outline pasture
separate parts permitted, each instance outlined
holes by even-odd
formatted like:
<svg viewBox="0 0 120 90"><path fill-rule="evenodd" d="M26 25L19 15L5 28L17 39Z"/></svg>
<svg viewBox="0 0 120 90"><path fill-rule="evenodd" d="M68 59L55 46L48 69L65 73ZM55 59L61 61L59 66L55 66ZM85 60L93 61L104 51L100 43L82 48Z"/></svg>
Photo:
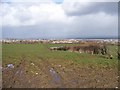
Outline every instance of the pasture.
<svg viewBox="0 0 120 90"><path fill-rule="evenodd" d="M59 88L63 87L68 88L66 87L76 88L80 88L89 87L87 88L94 87L113 88L117 87L118 83L118 66L117 51L118 49L116 45L107 45L108 52L113 55L113 59L107 59L106 56L100 54L96 54L92 55L90 54L73 52L65 51L52 51L48 48L55 46L77 46L80 44L3 44L2 47L2 64L5 69L8 64L12 64L14 65L14 69L4 70L3 73L3 87L11 87L13 88L18 87L16 88L23 87L32 87L30 88L36 87L45 88L50 87L54 88L59 87ZM57 74L52 74L49 72L54 72Z"/></svg>

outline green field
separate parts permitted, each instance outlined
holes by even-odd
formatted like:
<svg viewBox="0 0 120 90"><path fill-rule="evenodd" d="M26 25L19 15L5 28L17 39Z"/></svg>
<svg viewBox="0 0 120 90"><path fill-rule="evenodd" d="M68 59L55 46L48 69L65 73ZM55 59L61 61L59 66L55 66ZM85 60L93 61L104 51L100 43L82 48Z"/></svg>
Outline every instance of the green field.
<svg viewBox="0 0 120 90"><path fill-rule="evenodd" d="M117 57L117 46L113 45L109 45L108 48L108 52L113 55L113 59L108 59L104 57L106 56L100 55L95 55L87 54L81 53L83 54L71 52L65 51L51 51L50 52L49 47L54 46L69 46L74 45L78 46L78 44L3 44L2 49L3 53L2 57L3 61L3 65L10 63L16 63L20 61L20 58L25 57L28 59L26 60L32 60L33 62L38 60L39 58L43 58L45 60L52 60L52 59L57 61L58 60L64 61L62 60L72 61L79 64L85 64L101 66L103 65L104 66L116 67L118 62Z"/></svg>
<svg viewBox="0 0 120 90"><path fill-rule="evenodd" d="M117 46L115 45L109 45L107 46L108 52L109 54L113 55L113 59L107 59L106 56L99 54L94 54L94 55L83 53L64 51L52 51L48 48L55 46L77 46L80 44L3 44L2 47L2 64L4 69L2 75L3 79L3 84L2 82L3 87L12 88L39 88L55 88L59 87L70 88L82 88L86 87L91 88L89 87L96 88L94 87L103 88L113 88L117 87L118 83L118 67L117 50ZM13 64L15 68L11 69L5 69L6 68L8 64Z"/></svg>

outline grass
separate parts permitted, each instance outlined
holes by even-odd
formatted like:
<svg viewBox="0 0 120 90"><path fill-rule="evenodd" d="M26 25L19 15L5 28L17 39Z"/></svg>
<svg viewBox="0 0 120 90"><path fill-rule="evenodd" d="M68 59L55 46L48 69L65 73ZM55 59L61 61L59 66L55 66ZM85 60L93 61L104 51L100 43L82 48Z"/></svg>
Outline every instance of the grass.
<svg viewBox="0 0 120 90"><path fill-rule="evenodd" d="M2 56L3 66L4 66L9 63L18 64L22 58L23 57L27 57L25 58L29 61L36 62L40 59L38 58L43 58L45 60L55 60L57 63L57 60L66 61L66 62L69 61L73 61L75 63L82 65L90 65L106 67L108 66L111 67L117 67L117 63L118 63L116 52L117 52L117 46L113 45L109 45L108 47L109 53L113 55L114 58L110 60L111 59L106 59L104 56L100 55L94 55L82 53L83 54L73 52L63 51L51 51L50 52L49 47L54 46L71 46L75 45L77 46L80 44L3 44L2 47Z"/></svg>

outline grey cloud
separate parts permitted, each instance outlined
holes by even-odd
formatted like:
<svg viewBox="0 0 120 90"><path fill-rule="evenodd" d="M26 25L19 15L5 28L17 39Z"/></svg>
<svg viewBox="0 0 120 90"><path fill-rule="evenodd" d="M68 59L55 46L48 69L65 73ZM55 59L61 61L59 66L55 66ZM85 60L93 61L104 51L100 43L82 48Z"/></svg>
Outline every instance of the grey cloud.
<svg viewBox="0 0 120 90"><path fill-rule="evenodd" d="M78 3L72 3L72 7L68 7L66 6L70 4L68 2L67 5L63 6L64 9L67 15L66 17L71 19L72 20L68 22L62 22L58 19L56 17L56 21L48 20L49 19L44 19L40 22L37 23L33 25L28 24L24 26L3 26L2 31L3 38L45 38L49 39L54 38L75 38L80 37L78 38L97 37L117 37L118 33L117 18L117 3L102 3L98 2L100 3L94 3L88 4L88 5L83 7ZM27 13L23 12L18 9L17 13L15 15L19 18L22 23L30 20L29 13ZM107 13L104 14L103 12L103 14L97 13L102 11ZM71 15L76 17L68 17L68 16L72 16ZM37 17L38 19L43 17ZM29 7L27 6L25 6L26 7L25 9ZM51 14L53 13L50 13L51 17L52 16ZM65 18L66 21L68 20ZM59 14L58 17L59 19ZM47 13L46 15L48 15ZM21 5L20 6L21 8ZM23 6L24 7L24 4ZM70 10L67 10L68 9ZM92 15L89 15L90 14Z"/></svg>
<svg viewBox="0 0 120 90"><path fill-rule="evenodd" d="M12 26L8 27L3 27L3 38L47 38L45 39L52 38L66 38L67 36L69 35L66 35L70 33L67 33L67 29L65 28L67 28L65 24L59 23L54 24L56 23L42 23L44 24L29 26L15 27L10 27Z"/></svg>
<svg viewBox="0 0 120 90"><path fill-rule="evenodd" d="M84 16L83 20L80 18L76 18L73 23L69 24L70 25L63 23L58 23L60 22L54 23L48 22L39 24L39 25L28 26L16 27L3 27L3 38L8 38L6 37L11 38L44 38L49 39L53 38L57 39L70 38L79 38L77 37L81 38L96 37L117 37L118 33L117 28L117 24L115 24L115 21L111 21L113 22L108 25L108 26L103 23L102 25L99 21L99 25L96 21L96 20L91 21L90 19L87 21L88 18L86 16L86 20L85 18ZM105 18L104 22L106 20Z"/></svg>
<svg viewBox="0 0 120 90"><path fill-rule="evenodd" d="M82 5L83 4L80 4L84 2L79 3L81 2L77 3L79 2L75 2L73 3L72 1L72 5L69 3L63 4L63 8L65 12L68 16L77 16L91 14L102 12L103 12L113 15L118 13L118 3L116 2L88 2L88 4Z"/></svg>

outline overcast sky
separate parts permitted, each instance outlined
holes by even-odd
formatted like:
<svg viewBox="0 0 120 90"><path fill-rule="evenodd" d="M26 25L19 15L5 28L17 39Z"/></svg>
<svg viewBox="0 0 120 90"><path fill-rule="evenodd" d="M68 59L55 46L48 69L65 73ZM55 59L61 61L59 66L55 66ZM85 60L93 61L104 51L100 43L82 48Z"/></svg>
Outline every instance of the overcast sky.
<svg viewBox="0 0 120 90"><path fill-rule="evenodd" d="M0 21L2 18L2 32L3 38L43 38L52 39L75 38L79 38L98 37L117 37L118 33L118 3L116 2L76 2L77 0L73 2L71 2L67 0L45 0L41 2L37 0L31 1L33 0L27 0L25 3L24 0L17 0L20 2L16 2L16 0L5 0L4 3L1 3L2 7L1 8L2 13L0 15ZM87 1L89 0L84 0ZM107 0L102 0L105 1Z"/></svg>

